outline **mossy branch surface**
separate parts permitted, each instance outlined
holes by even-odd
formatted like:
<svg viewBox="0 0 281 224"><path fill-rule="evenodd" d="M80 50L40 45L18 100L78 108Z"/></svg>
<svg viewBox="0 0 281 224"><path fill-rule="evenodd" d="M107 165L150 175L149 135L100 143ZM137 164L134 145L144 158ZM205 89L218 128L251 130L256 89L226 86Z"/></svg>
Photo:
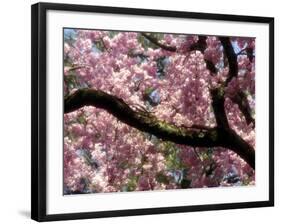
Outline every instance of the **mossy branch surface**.
<svg viewBox="0 0 281 224"><path fill-rule="evenodd" d="M99 90L84 88L85 89L80 89L64 98L64 113L68 113L85 106L92 106L106 110L108 112L124 123L141 131L149 133L163 140L194 147L224 147L232 150L244 159L248 164L254 168L255 162L255 150L239 136L227 126L228 127L223 127L225 120L223 121L221 125L215 128L207 128L209 129L197 128L179 127L173 124L168 123L162 120L160 120L151 113L133 109L122 99ZM218 105L212 105L215 107Z"/></svg>

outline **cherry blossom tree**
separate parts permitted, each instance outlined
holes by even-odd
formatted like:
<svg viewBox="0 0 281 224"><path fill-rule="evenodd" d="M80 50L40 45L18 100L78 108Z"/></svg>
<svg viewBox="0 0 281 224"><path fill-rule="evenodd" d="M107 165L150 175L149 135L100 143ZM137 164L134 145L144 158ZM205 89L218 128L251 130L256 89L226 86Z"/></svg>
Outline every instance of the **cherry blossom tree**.
<svg viewBox="0 0 281 224"><path fill-rule="evenodd" d="M152 33L142 32L125 32L73 29L64 29L64 194L152 190L254 185L255 179L255 38Z"/></svg>

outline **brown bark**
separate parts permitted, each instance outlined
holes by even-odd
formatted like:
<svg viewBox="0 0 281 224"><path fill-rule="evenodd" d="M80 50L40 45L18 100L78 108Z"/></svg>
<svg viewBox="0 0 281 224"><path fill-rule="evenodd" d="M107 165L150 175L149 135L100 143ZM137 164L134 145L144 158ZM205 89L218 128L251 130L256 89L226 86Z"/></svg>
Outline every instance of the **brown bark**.
<svg viewBox="0 0 281 224"><path fill-rule="evenodd" d="M213 128L187 127L178 127L174 125L158 119L151 113L131 108L124 100L106 93L100 90L90 89L80 89L65 98L64 103L64 113L68 113L76 110L84 106L92 106L103 109L124 123L141 131L152 134L161 139L179 144L197 147L222 147L227 148L235 152L243 159L255 170L255 149L238 135L236 132L229 127L227 116L224 105L225 101L225 88L232 79L238 75L238 71L237 56L228 37L219 37L224 49L224 54L228 62L229 70L228 78L221 86L214 89L210 89L212 100L212 105L216 119L217 127ZM248 123L254 123L254 120L251 116L249 108L243 92L239 92L232 100L239 105L240 110L244 115ZM177 50L175 47L162 44L159 40L146 33L142 33L143 36L162 49L174 52ZM203 54L207 46L205 36L199 36L199 41L190 47L190 51L195 50L200 50ZM207 67L211 73L217 73L216 68L212 63L205 60Z"/></svg>
<svg viewBox="0 0 281 224"><path fill-rule="evenodd" d="M80 89L65 98L64 103L64 113L68 113L76 110L84 106L92 106L103 109L114 116L119 120L128 125L144 132L150 133L163 140L170 141L179 144L197 147L225 147L230 149L237 153L242 158L254 169L255 165L255 150L233 131L231 129L219 126L216 128L211 128L205 129L190 127L178 127L174 125L158 119L153 114L143 111L133 109L120 98L111 95L99 90L84 88L86 89Z"/></svg>

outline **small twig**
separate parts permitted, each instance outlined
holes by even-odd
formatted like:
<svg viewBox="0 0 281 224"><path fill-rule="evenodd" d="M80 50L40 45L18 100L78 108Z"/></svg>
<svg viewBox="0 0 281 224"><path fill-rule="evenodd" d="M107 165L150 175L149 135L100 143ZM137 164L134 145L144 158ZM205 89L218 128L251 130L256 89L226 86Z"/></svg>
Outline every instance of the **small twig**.
<svg viewBox="0 0 281 224"><path fill-rule="evenodd" d="M199 159L202 163L204 161L202 160L200 155L199 154L196 149L196 147L193 147L193 150L195 154Z"/></svg>
<svg viewBox="0 0 281 224"><path fill-rule="evenodd" d="M151 112L149 111L143 106L139 104L132 104L131 106L137 110L137 111L146 113L147 114L151 114Z"/></svg>
<svg viewBox="0 0 281 224"><path fill-rule="evenodd" d="M166 45L162 43L156 38L151 35L152 34L146 33L141 33L141 35L142 35L147 39L157 46L165 50L173 52L176 52L177 48L176 50L176 47L168 45Z"/></svg>
<svg viewBox="0 0 281 224"><path fill-rule="evenodd" d="M143 82L143 79L140 80L135 82L134 83L134 91L138 91L142 82Z"/></svg>
<svg viewBox="0 0 281 224"><path fill-rule="evenodd" d="M84 64L74 64L67 70L70 71L71 71L83 68L90 67L92 66L86 64L82 65Z"/></svg>
<svg viewBox="0 0 281 224"><path fill-rule="evenodd" d="M242 49L236 54L237 56L243 53L243 51L244 51L248 48L246 47Z"/></svg>

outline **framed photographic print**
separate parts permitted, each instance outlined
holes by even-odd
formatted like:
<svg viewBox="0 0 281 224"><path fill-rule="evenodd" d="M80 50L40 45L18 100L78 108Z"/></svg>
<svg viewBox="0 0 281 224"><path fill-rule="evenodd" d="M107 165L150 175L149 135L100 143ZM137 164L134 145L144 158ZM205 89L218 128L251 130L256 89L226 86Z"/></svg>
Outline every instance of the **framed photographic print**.
<svg viewBox="0 0 281 224"><path fill-rule="evenodd" d="M32 219L43 221L137 215L274 206L274 18L158 10L44 3L32 5Z"/></svg>

